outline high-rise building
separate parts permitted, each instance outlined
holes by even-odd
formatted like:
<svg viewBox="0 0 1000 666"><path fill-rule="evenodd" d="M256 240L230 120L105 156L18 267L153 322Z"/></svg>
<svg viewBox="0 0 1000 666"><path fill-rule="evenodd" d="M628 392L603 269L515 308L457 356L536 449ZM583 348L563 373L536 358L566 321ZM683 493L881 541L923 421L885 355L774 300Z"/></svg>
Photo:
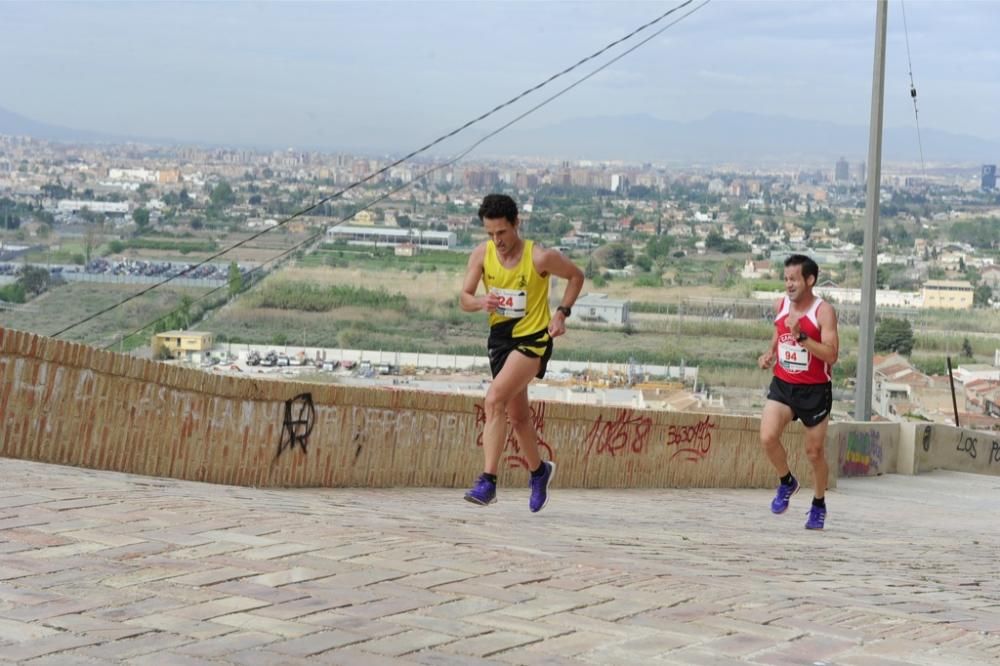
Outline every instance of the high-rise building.
<svg viewBox="0 0 1000 666"><path fill-rule="evenodd" d="M629 188L629 184L627 176L623 174L611 174L611 190L620 194L626 194Z"/></svg>
<svg viewBox="0 0 1000 666"><path fill-rule="evenodd" d="M849 179L849 163L842 157L836 162L835 173L835 182L847 182Z"/></svg>
<svg viewBox="0 0 1000 666"><path fill-rule="evenodd" d="M982 165L981 188L984 190L991 190L996 189L996 165Z"/></svg>

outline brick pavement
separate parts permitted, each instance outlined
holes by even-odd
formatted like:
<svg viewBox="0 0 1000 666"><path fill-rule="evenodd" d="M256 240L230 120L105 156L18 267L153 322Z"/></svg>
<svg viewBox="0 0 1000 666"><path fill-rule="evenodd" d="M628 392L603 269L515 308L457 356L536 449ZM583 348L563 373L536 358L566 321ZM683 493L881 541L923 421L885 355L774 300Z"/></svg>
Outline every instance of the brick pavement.
<svg viewBox="0 0 1000 666"><path fill-rule="evenodd" d="M941 472L915 477L844 479L829 500L831 513L824 534L803 530L808 492L799 494L786 516L770 515L766 490L557 490L541 514L527 512L527 489L501 489L500 503L484 509L464 502L456 490L262 490L191 483L0 459L0 663L78 665L377 664L712 664L867 666L1000 664L1000 482L990 477Z"/></svg>

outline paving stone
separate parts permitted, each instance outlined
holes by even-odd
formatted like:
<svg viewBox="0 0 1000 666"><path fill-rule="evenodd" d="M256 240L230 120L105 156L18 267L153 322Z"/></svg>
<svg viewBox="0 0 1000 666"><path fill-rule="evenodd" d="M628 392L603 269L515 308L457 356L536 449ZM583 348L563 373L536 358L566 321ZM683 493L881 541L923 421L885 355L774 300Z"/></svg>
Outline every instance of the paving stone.
<svg viewBox="0 0 1000 666"><path fill-rule="evenodd" d="M480 658L465 654L446 653L435 649L428 649L408 655L408 659L424 666L505 666L504 662L496 661L489 658Z"/></svg>
<svg viewBox="0 0 1000 666"><path fill-rule="evenodd" d="M257 601L262 608L270 605L287 603L305 598L308 594L297 586L277 587L279 588L250 583L240 578L240 580L230 580L203 588L215 594L248 598Z"/></svg>
<svg viewBox="0 0 1000 666"><path fill-rule="evenodd" d="M244 631L252 631L272 634L288 638L297 637L320 631L320 627L308 624L275 619L249 613L235 613L213 618L213 622L235 628Z"/></svg>
<svg viewBox="0 0 1000 666"><path fill-rule="evenodd" d="M743 659L696 647L690 647L670 652L657 659L654 663L675 666L746 666L749 662ZM804 662L801 666L813 666Z"/></svg>
<svg viewBox="0 0 1000 666"><path fill-rule="evenodd" d="M456 641L455 637L431 631L419 630L408 630L391 636L370 640L364 644L363 649L367 651L390 656L401 656L423 649Z"/></svg>
<svg viewBox="0 0 1000 666"><path fill-rule="evenodd" d="M9 642L34 640L40 638L59 635L60 631L45 626L40 624L0 618L0 641L7 641Z"/></svg>
<svg viewBox="0 0 1000 666"><path fill-rule="evenodd" d="M170 581L175 584L181 585L202 586L209 586L232 580L245 578L253 575L254 572L248 569L240 569L232 567L220 567L186 574L178 576L171 577Z"/></svg>
<svg viewBox="0 0 1000 666"><path fill-rule="evenodd" d="M77 655L64 651L39 657L22 662L26 666L113 666L114 662L81 655Z"/></svg>
<svg viewBox="0 0 1000 666"><path fill-rule="evenodd" d="M159 567L150 567L136 570L129 573L106 577L102 582L104 585L115 588L121 588L140 585L163 579L171 578L183 572L176 569L171 569Z"/></svg>
<svg viewBox="0 0 1000 666"><path fill-rule="evenodd" d="M632 660L638 659L644 662L655 659L672 650L682 647L687 644L683 638L674 634L657 633L650 635L621 642L602 645L587 652L585 657L589 660L594 660L607 663L622 663Z"/></svg>
<svg viewBox="0 0 1000 666"><path fill-rule="evenodd" d="M22 621L44 621L50 618L77 613L90 610L100 605L93 600L76 600L67 598L4 611L0 612L0 616L7 619Z"/></svg>
<svg viewBox="0 0 1000 666"><path fill-rule="evenodd" d="M169 632L177 635L197 639L207 639L233 632L232 627L212 622L208 622L186 617L182 617L166 613L162 613L126 620L125 624L136 627L140 627L148 630Z"/></svg>
<svg viewBox="0 0 1000 666"><path fill-rule="evenodd" d="M268 649L278 653L302 657L307 657L319 654L334 649L366 641L366 637L346 631L334 630L330 631L323 631L296 638L275 643L269 646Z"/></svg>
<svg viewBox="0 0 1000 666"><path fill-rule="evenodd" d="M433 570L409 576L399 579L399 582L404 585L425 588L432 588L438 586L470 579L475 576L469 573L444 569L433 569Z"/></svg>
<svg viewBox="0 0 1000 666"><path fill-rule="evenodd" d="M608 636L599 634L576 632L573 632L556 637L494 654L491 658L507 663L516 664L533 664L537 663L552 664L561 664L600 663L602 662L586 661L581 657L593 649L614 644L614 640Z"/></svg>
<svg viewBox="0 0 1000 666"><path fill-rule="evenodd" d="M224 663L240 666L315 666L319 664L328 664L333 662L323 658L312 657L306 658L280 654L269 650L265 648L255 648L232 653L225 657Z"/></svg>
<svg viewBox="0 0 1000 666"><path fill-rule="evenodd" d="M3 647L0 651L3 659L19 662L30 660L38 657L55 654L102 642L102 637L91 635L81 635L68 632L62 632L54 635L22 641Z"/></svg>
<svg viewBox="0 0 1000 666"><path fill-rule="evenodd" d="M223 658L232 653L268 645L281 639L272 634L232 631L225 635L198 641L185 646L173 648L172 652L180 654L209 658Z"/></svg>
<svg viewBox="0 0 1000 666"><path fill-rule="evenodd" d="M495 600L477 597L469 597L443 603L424 610L429 615L436 617L457 619L488 612L502 608L505 604Z"/></svg>
<svg viewBox="0 0 1000 666"><path fill-rule="evenodd" d="M483 634L492 631L490 627L463 621L440 618L416 612L410 612L393 615L391 619L394 625L407 628L416 628L443 633L453 636L463 638Z"/></svg>
<svg viewBox="0 0 1000 666"><path fill-rule="evenodd" d="M246 578L245 582L264 586L277 587L300 582L326 578L330 577L332 574L327 572L300 567L296 567L291 569Z"/></svg>
<svg viewBox="0 0 1000 666"><path fill-rule="evenodd" d="M216 617L263 607L269 604L252 598L234 596L230 596L198 604L184 607L173 610L170 614L198 620L209 620Z"/></svg>
<svg viewBox="0 0 1000 666"><path fill-rule="evenodd" d="M106 641L118 640L146 633L149 629L127 625L123 622L112 622L100 618L82 614L70 614L46 619L45 624L46 626L76 633L96 637Z"/></svg>
<svg viewBox="0 0 1000 666"><path fill-rule="evenodd" d="M254 613L267 617L287 620L301 618L307 618L312 615L353 603L352 598L359 603L365 603L373 598L362 591L352 590L348 593L335 596L337 600L313 597L305 597L257 609ZM356 593L356 598L351 594Z"/></svg>
<svg viewBox="0 0 1000 666"><path fill-rule="evenodd" d="M568 628L547 623L546 618L540 620L528 619L505 613L506 608L491 612L468 616L466 622L486 627L495 630L501 630L534 635L545 638L549 638L570 632Z"/></svg>
<svg viewBox="0 0 1000 666"><path fill-rule="evenodd" d="M350 646L331 651L310 659L309 664L313 664L317 662L334 666L404 666L418 663L407 658L395 656L391 657L367 651L360 646Z"/></svg>
<svg viewBox="0 0 1000 666"><path fill-rule="evenodd" d="M525 634L503 631L493 631L482 635L462 639L450 643L442 649L463 654L481 657L486 657L515 648L539 642L545 640L535 635Z"/></svg>

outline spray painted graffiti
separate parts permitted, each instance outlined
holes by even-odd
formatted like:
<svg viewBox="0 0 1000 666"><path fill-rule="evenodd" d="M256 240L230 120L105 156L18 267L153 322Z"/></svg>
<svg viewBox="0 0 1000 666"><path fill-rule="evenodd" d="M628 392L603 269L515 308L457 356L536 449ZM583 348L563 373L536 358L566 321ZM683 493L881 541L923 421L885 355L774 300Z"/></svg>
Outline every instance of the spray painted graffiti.
<svg viewBox="0 0 1000 666"><path fill-rule="evenodd" d="M620 409L613 420L604 420L603 414L596 419L586 438L586 452L584 458L589 457L592 451L597 455L607 454L613 456L630 452L638 454L642 452L648 443L652 424L651 418L644 416L634 416L634 411L629 409Z"/></svg>
<svg viewBox="0 0 1000 666"><path fill-rule="evenodd" d="M279 442L276 458L280 457L285 450L293 448L297 446L301 447L303 453L307 452L308 440L313 428L315 420L315 408L312 401L311 393L303 393L285 402L283 425Z"/></svg>
<svg viewBox="0 0 1000 666"><path fill-rule="evenodd" d="M553 451L549 444L544 440L545 412L545 403L530 405L530 421L537 437L540 456L544 459L555 460ZM507 468L514 469L519 468L530 469L530 465L522 454L520 445L514 431L510 427L503 449L505 453L503 463ZM483 447L483 434L486 421L485 411L482 405L477 404L474 408L477 433L476 442L477 447Z"/></svg>
<svg viewBox="0 0 1000 666"><path fill-rule="evenodd" d="M670 459L684 456L684 460L691 462L697 462L705 458L711 450L712 442L712 431L718 426L707 415L704 420L692 425L683 426L679 425L671 425L668 430L667 437L667 447L677 447Z"/></svg>
<svg viewBox="0 0 1000 666"><path fill-rule="evenodd" d="M992 442L992 447L989 459L987 463L991 465L995 462L1000 463L1000 441L994 440Z"/></svg>
<svg viewBox="0 0 1000 666"><path fill-rule="evenodd" d="M860 476L881 474L884 467L884 457L880 431L874 430L866 431L851 431L841 434L839 438L839 447L840 473L844 476Z"/></svg>
<svg viewBox="0 0 1000 666"><path fill-rule="evenodd" d="M978 439L964 433L960 433L956 447L956 451L963 452L973 459L977 459L977 451L976 446L978 443Z"/></svg>

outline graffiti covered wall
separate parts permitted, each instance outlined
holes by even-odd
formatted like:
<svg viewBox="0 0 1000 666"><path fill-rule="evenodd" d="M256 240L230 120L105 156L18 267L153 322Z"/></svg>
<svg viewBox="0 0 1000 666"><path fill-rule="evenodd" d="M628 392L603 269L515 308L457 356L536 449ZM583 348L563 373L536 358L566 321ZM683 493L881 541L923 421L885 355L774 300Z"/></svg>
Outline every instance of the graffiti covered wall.
<svg viewBox="0 0 1000 666"><path fill-rule="evenodd" d="M918 473L939 469L995 475L1000 477L1000 433L993 433L963 429L945 425L918 425L915 429L915 443L916 469Z"/></svg>
<svg viewBox="0 0 1000 666"><path fill-rule="evenodd" d="M837 453L838 475L842 477L871 476L897 472L897 461L899 445L899 424L880 422L849 422L847 423L832 423L828 431L827 442Z"/></svg>
<svg viewBox="0 0 1000 666"><path fill-rule="evenodd" d="M394 389L320 385L225 376L172 366L0 328L0 456L199 481L252 486L413 486L466 487L482 467L482 398ZM557 487L773 487L774 474L759 445L757 418L666 412L541 402L532 404L532 419L541 440L542 456L558 463ZM515 437L509 437L501 463L501 483L526 486L526 461ZM784 437L794 474L805 480L812 478L801 444L802 427L794 423ZM836 470L831 468L831 486L836 482Z"/></svg>

